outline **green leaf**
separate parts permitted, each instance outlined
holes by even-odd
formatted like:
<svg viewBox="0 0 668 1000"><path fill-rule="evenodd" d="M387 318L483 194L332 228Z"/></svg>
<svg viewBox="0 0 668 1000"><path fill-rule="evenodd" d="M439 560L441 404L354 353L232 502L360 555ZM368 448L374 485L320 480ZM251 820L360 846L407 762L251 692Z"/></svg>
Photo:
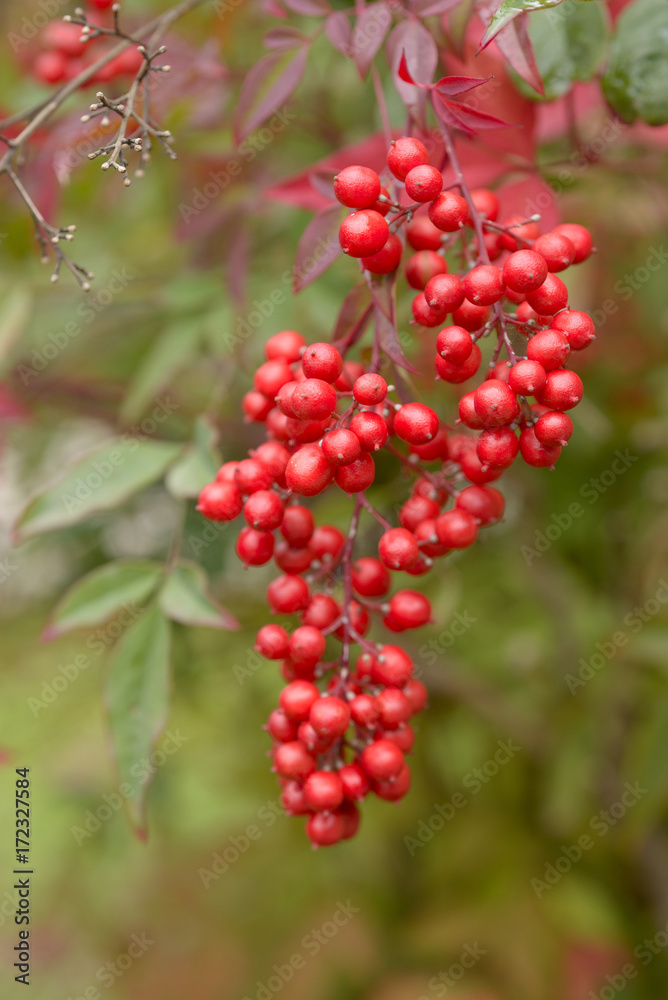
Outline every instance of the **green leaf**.
<svg viewBox="0 0 668 1000"><path fill-rule="evenodd" d="M179 370L194 357L200 347L202 322L200 318L182 320L168 327L156 338L131 381L129 389L121 409L121 419L125 422L130 422L139 417L165 387L170 384Z"/></svg>
<svg viewBox="0 0 668 1000"><path fill-rule="evenodd" d="M25 332L32 313L32 298L29 290L24 286L17 286L9 293L4 301L0 310L0 371L6 370L8 356L15 344Z"/></svg>
<svg viewBox="0 0 668 1000"><path fill-rule="evenodd" d="M107 704L121 793L126 802L132 824L141 836L145 835L144 812L145 796L152 777L152 769L146 763L165 725L168 709L170 678L170 626L156 604L142 614L117 642L111 656L111 670L107 691Z"/></svg>
<svg viewBox="0 0 668 1000"><path fill-rule="evenodd" d="M211 419L204 415L197 419L195 424L192 443L187 446L182 456L170 469L166 478L166 485L171 494L178 499L191 499L197 497L205 485L213 481L222 461L220 454L216 446L218 439L218 432Z"/></svg>
<svg viewBox="0 0 668 1000"><path fill-rule="evenodd" d="M605 8L599 3L586 3L581 0L564 0L557 11L534 13L530 19L529 35L532 43L539 72L544 84L545 94L540 95L516 74L512 73L514 83L523 95L532 99L550 101L562 97L569 92L576 81L586 81L592 78L599 68L604 57L609 33L609 19Z"/></svg>
<svg viewBox="0 0 668 1000"><path fill-rule="evenodd" d="M49 531L77 524L98 513L117 507L133 495L161 477L182 451L182 444L141 440L126 434L99 445L79 459L29 501L15 525L15 536L18 541Z"/></svg>
<svg viewBox="0 0 668 1000"><path fill-rule="evenodd" d="M503 0L493 16L481 40L480 49L485 48L506 25L521 13L530 12L556 6L563 0Z"/></svg>
<svg viewBox="0 0 668 1000"><path fill-rule="evenodd" d="M182 561L175 568L168 578L160 594L160 606L164 614L173 620L182 624L232 630L240 627L238 622L215 599L209 592L207 576L203 568L194 563Z"/></svg>
<svg viewBox="0 0 668 1000"><path fill-rule="evenodd" d="M128 606L147 600L156 588L163 574L162 564L147 560L118 560L97 568L80 579L68 590L55 607L45 628L42 637L44 641L49 641L71 630L101 625Z"/></svg>
<svg viewBox="0 0 668 1000"><path fill-rule="evenodd" d="M602 80L603 91L607 100L623 119L629 122L639 118L651 125L658 126L668 123L668 14L668 3L664 0L638 0L624 9L617 23L608 65Z"/></svg>

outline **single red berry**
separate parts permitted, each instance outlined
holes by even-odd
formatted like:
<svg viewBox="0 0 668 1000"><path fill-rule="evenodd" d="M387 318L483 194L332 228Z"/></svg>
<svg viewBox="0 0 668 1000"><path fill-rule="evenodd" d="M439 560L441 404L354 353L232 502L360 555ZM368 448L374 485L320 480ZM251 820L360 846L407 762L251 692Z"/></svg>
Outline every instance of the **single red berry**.
<svg viewBox="0 0 668 1000"><path fill-rule="evenodd" d="M568 442L573 432L573 422L566 412L555 411L548 411L539 418L534 425L534 430L536 437L540 443L548 447L565 446Z"/></svg>
<svg viewBox="0 0 668 1000"><path fill-rule="evenodd" d="M375 697L365 694L359 694L350 703L351 718L355 724L368 728L375 726L378 718L378 708Z"/></svg>
<svg viewBox="0 0 668 1000"><path fill-rule="evenodd" d="M312 811L305 799L303 786L300 782L293 780L286 780L286 783L282 790L280 798L281 804L285 812L288 816L309 815Z"/></svg>
<svg viewBox="0 0 668 1000"><path fill-rule="evenodd" d="M402 690L408 699L412 709L413 715L421 712L426 706L428 698L428 692L423 682L411 677Z"/></svg>
<svg viewBox="0 0 668 1000"><path fill-rule="evenodd" d="M545 260L549 271L555 273L566 269L575 261L575 246L566 236L553 232L539 237L533 244L533 250L541 255Z"/></svg>
<svg viewBox="0 0 668 1000"><path fill-rule="evenodd" d="M385 566L393 570L405 569L415 563L419 554L419 550L416 538L412 533L403 528L392 528L385 532L381 537L378 548L380 559Z"/></svg>
<svg viewBox="0 0 668 1000"><path fill-rule="evenodd" d="M536 239L540 234L540 230L535 221L523 222L521 216L514 215L505 220L502 225L508 228L508 232L501 235L501 244L504 249L512 251L518 249L518 239L521 247Z"/></svg>
<svg viewBox="0 0 668 1000"><path fill-rule="evenodd" d="M548 273L548 267L544 258L533 250L521 249L511 254L505 262L503 268L503 279L508 288L515 292L524 294L537 290L544 282Z"/></svg>
<svg viewBox="0 0 668 1000"><path fill-rule="evenodd" d="M291 397L292 407L297 418L303 420L321 420L329 417L336 407L337 398L336 391L328 382L318 378L308 378L298 383Z"/></svg>
<svg viewBox="0 0 668 1000"><path fill-rule="evenodd" d="M387 384L384 378L380 375L373 373L367 373L356 379L353 388L353 396L357 402L363 405L372 406L379 404L386 398L387 392Z"/></svg>
<svg viewBox="0 0 668 1000"><path fill-rule="evenodd" d="M407 241L411 247L417 251L426 250L431 250L435 251L441 248L443 241L443 232L434 225L427 214L415 216L406 228L406 233Z"/></svg>
<svg viewBox="0 0 668 1000"><path fill-rule="evenodd" d="M245 566L258 566L266 564L272 557L274 550L274 535L270 532L262 532L246 526L241 530L237 540L235 549L239 558Z"/></svg>
<svg viewBox="0 0 668 1000"><path fill-rule="evenodd" d="M357 258L367 257L377 253L384 247L389 235L389 227L384 217L374 210L364 209L349 215L342 223L339 230L339 240L344 253Z"/></svg>
<svg viewBox="0 0 668 1000"><path fill-rule="evenodd" d="M351 208L361 209L373 207L381 192L381 186L379 177L375 170L359 165L353 165L345 168L338 173L334 179L334 195L340 203Z"/></svg>
<svg viewBox="0 0 668 1000"><path fill-rule="evenodd" d="M254 378L254 385L257 390L267 397L274 399L282 385L293 380L293 374L287 361L283 358L275 358L265 362L256 370Z"/></svg>
<svg viewBox="0 0 668 1000"><path fill-rule="evenodd" d="M362 452L359 458L350 464L336 469L335 474L335 482L345 493L352 494L364 491L372 484L375 477L375 464L371 455L367 452Z"/></svg>
<svg viewBox="0 0 668 1000"><path fill-rule="evenodd" d="M247 421L263 423L267 417L274 404L273 400L256 391L249 391L244 396L242 400L242 408Z"/></svg>
<svg viewBox="0 0 668 1000"><path fill-rule="evenodd" d="M243 510L244 516L249 526L260 531L272 531L280 526L283 520L284 508L283 503L277 494L272 491L261 490L255 492L246 500Z"/></svg>
<svg viewBox="0 0 668 1000"><path fill-rule="evenodd" d="M316 811L330 811L335 809L342 803L344 794L342 782L338 775L330 771L318 770L311 773L304 783L304 796L309 806Z"/></svg>
<svg viewBox="0 0 668 1000"><path fill-rule="evenodd" d="M480 430L485 427L485 423L475 409L475 391L470 391L461 398L458 405L458 416L459 420L471 429Z"/></svg>
<svg viewBox="0 0 668 1000"><path fill-rule="evenodd" d="M450 326L442 329L437 336L436 347L438 354L447 361L455 365L461 365L470 357L473 347L473 343L470 332L459 326Z"/></svg>
<svg viewBox="0 0 668 1000"><path fill-rule="evenodd" d="M323 593L317 593L313 597L308 606L302 614L301 619L302 623L306 625L311 625L318 629L323 630L328 628L339 617L340 611L339 605L330 595Z"/></svg>
<svg viewBox="0 0 668 1000"><path fill-rule="evenodd" d="M274 752L274 765L278 773L287 778L304 779L316 769L316 760L299 741L292 741L282 743Z"/></svg>
<svg viewBox="0 0 668 1000"><path fill-rule="evenodd" d="M538 401L551 409L562 411L571 409L581 401L583 393L583 387L581 379L575 372L564 369L558 369L548 373L545 387L536 397Z"/></svg>
<svg viewBox="0 0 668 1000"><path fill-rule="evenodd" d="M468 218L469 212L468 204L465 199L451 191L444 191L429 205L429 218L436 227L445 232L456 232L464 226Z"/></svg>
<svg viewBox="0 0 668 1000"><path fill-rule="evenodd" d="M434 250L421 250L409 257L405 264L405 274L409 285L413 288L419 290L424 290L428 282L437 275L446 273L448 268L447 263L443 257Z"/></svg>
<svg viewBox="0 0 668 1000"><path fill-rule="evenodd" d="M322 451L317 445L310 444L302 447L292 455L287 465L285 473L286 482L289 489L296 494L303 496L313 496L322 492L332 480L334 470L327 461Z"/></svg>
<svg viewBox="0 0 668 1000"><path fill-rule="evenodd" d="M483 431L477 442L477 455L483 465L493 468L507 469L514 461L519 451L519 444L517 436L509 427L497 427Z"/></svg>
<svg viewBox="0 0 668 1000"><path fill-rule="evenodd" d="M362 752L360 759L361 766L372 779L381 780L387 780L397 776L404 766L405 762L403 753L393 744L389 740L379 739L367 746Z"/></svg>
<svg viewBox="0 0 668 1000"><path fill-rule="evenodd" d="M326 434L322 441L322 452L328 462L334 466L344 466L349 465L359 457L361 452L360 440L353 431L345 428L337 428Z"/></svg>
<svg viewBox="0 0 668 1000"><path fill-rule="evenodd" d="M483 235L483 240L486 251L491 262L499 258L503 252L502 234L495 231L485 231ZM477 239L475 245L477 248Z"/></svg>
<svg viewBox="0 0 668 1000"><path fill-rule="evenodd" d="M398 801L405 796L410 789L411 781L411 771L405 763L397 776L387 780L377 780L373 782L373 792L380 798L387 801Z"/></svg>
<svg viewBox="0 0 668 1000"><path fill-rule="evenodd" d="M491 379L484 381L474 392L474 407L486 427L497 427L509 424L520 416L520 409L515 392L504 382L498 379Z"/></svg>
<svg viewBox="0 0 668 1000"><path fill-rule="evenodd" d="M403 137L391 143L387 158L387 163L390 170L398 180L404 181L411 170L418 166L429 164L430 160L429 154L423 143L418 139L411 137Z"/></svg>
<svg viewBox="0 0 668 1000"><path fill-rule="evenodd" d="M237 464L234 473L234 483L241 494L245 496L261 490L267 490L272 484L272 477L270 472L262 463L255 459L244 459Z"/></svg>
<svg viewBox="0 0 668 1000"><path fill-rule="evenodd" d="M306 826L307 835L314 846L332 846L344 838L346 827L344 818L339 812L316 812L308 820Z"/></svg>
<svg viewBox="0 0 668 1000"><path fill-rule="evenodd" d="M83 50L81 26L59 20L53 20L48 23L41 34L40 39L45 48L54 49L67 56L74 57L81 55Z"/></svg>
<svg viewBox="0 0 668 1000"><path fill-rule="evenodd" d="M383 563L372 557L361 557L352 564L351 578L353 587L357 593L365 597L379 597L387 593L390 586L390 575Z"/></svg>
<svg viewBox="0 0 668 1000"><path fill-rule="evenodd" d="M309 721L314 730L320 735L336 738L342 736L346 731L350 723L350 710L348 704L340 698L326 695L313 701L310 710Z"/></svg>
<svg viewBox="0 0 668 1000"><path fill-rule="evenodd" d="M378 413L371 411L363 411L354 415L348 428L358 437L361 447L365 451L378 451L386 443L388 436L387 424Z"/></svg>
<svg viewBox="0 0 668 1000"><path fill-rule="evenodd" d="M324 653L326 644L325 638L319 630L311 625L303 625L296 628L289 640L289 656L295 663L308 664L317 664Z"/></svg>
<svg viewBox="0 0 668 1000"><path fill-rule="evenodd" d="M295 380L291 380L282 385L275 397L275 403L282 413L289 417L295 417L292 401L293 394L299 383Z"/></svg>
<svg viewBox="0 0 668 1000"><path fill-rule="evenodd" d="M440 460L443 461L449 456L448 434L446 428L440 427L437 433L429 442L419 445L414 444L410 446L410 450L411 454L416 454L422 461L429 462Z"/></svg>
<svg viewBox="0 0 668 1000"><path fill-rule="evenodd" d="M377 684L401 688L406 684L413 672L413 662L403 649L397 646L389 644L383 646L380 652L371 665L371 680Z"/></svg>
<svg viewBox="0 0 668 1000"><path fill-rule="evenodd" d="M304 680L296 680L287 685L280 694L279 699L280 707L288 718L297 722L302 722L308 720L312 705L320 698L320 693L315 684Z"/></svg>
<svg viewBox="0 0 668 1000"><path fill-rule="evenodd" d="M434 166L423 164L412 168L405 178L405 184L406 192L413 201L425 203L433 200L441 193L443 186L443 179L439 170Z"/></svg>
<svg viewBox="0 0 668 1000"><path fill-rule="evenodd" d="M587 347L595 338L595 329L593 321L585 312L574 310L564 310L554 317L552 324L553 328L566 332L571 350L581 350Z"/></svg>
<svg viewBox="0 0 668 1000"><path fill-rule="evenodd" d="M274 559L277 566L283 573L292 574L298 574L306 572L310 567L314 558L313 554L309 547L295 548L291 547L287 541L279 541L274 550Z"/></svg>
<svg viewBox="0 0 668 1000"><path fill-rule="evenodd" d="M414 321L420 325L430 328L438 326L443 322L447 314L443 311L437 311L429 307L424 291L414 298L411 307Z"/></svg>
<svg viewBox="0 0 668 1000"><path fill-rule="evenodd" d="M566 307L568 302L568 291L562 280L550 272L542 285L535 291L527 294L527 302L537 313L550 316Z"/></svg>
<svg viewBox="0 0 668 1000"><path fill-rule="evenodd" d="M432 440L439 430L439 420L437 415L430 407L420 403L406 403L395 413L394 426L394 433L402 440L410 444L424 444Z"/></svg>
<svg viewBox="0 0 668 1000"><path fill-rule="evenodd" d="M437 536L440 542L449 549L460 549L467 548L475 542L478 532L478 525L476 519L467 511L460 508L456 508L440 514L435 523Z"/></svg>
<svg viewBox="0 0 668 1000"><path fill-rule="evenodd" d="M466 299L461 304L452 314L452 320L455 325L459 325L472 332L479 330L482 328L489 318L490 312L488 307L478 306Z"/></svg>
<svg viewBox="0 0 668 1000"><path fill-rule="evenodd" d="M361 362L344 360L343 370L341 375L333 385L338 391L347 392L351 392L354 381L363 374L365 370Z"/></svg>
<svg viewBox="0 0 668 1000"><path fill-rule="evenodd" d="M546 372L561 367L567 359L570 352L570 346L566 332L551 328L537 333L529 339L527 346L527 355L528 359L539 363Z"/></svg>
<svg viewBox="0 0 668 1000"><path fill-rule="evenodd" d="M478 457L475 440L469 439L470 445L461 451L458 459L461 470L464 476L472 483L479 485L485 484L493 481L499 478L503 473L503 469L494 469L488 466L483 465Z"/></svg>
<svg viewBox="0 0 668 1000"><path fill-rule="evenodd" d="M289 574L285 574L272 581L267 588L267 600L271 610L275 613L293 614L306 608L310 600L310 591L308 583L300 576Z"/></svg>
<svg viewBox="0 0 668 1000"><path fill-rule="evenodd" d="M282 709L276 709L271 712L267 721L266 729L275 741L282 742L288 742L296 740L297 736L297 724L286 716Z"/></svg>
<svg viewBox="0 0 668 1000"><path fill-rule="evenodd" d="M437 374L442 379L450 383L457 384L464 382L477 373L482 359L481 351L477 343L474 343L471 351L467 359L461 365L456 365L445 359L438 352L435 356L434 362Z"/></svg>
<svg viewBox="0 0 668 1000"><path fill-rule="evenodd" d="M546 382L546 371L542 364L535 360L520 360L509 370L509 385L514 392L522 396L533 395L542 390Z"/></svg>
<svg viewBox="0 0 668 1000"><path fill-rule="evenodd" d="M331 418L329 417L319 420L313 420L292 418L288 417L286 420L286 431L288 435L288 440L293 443L306 444L310 444L320 440L331 424Z"/></svg>
<svg viewBox="0 0 668 1000"><path fill-rule="evenodd" d="M342 372L343 362L341 355L336 347L328 343L317 343L307 346L302 356L302 370L308 379L319 379L329 383L335 382Z"/></svg>
<svg viewBox="0 0 668 1000"><path fill-rule="evenodd" d="M498 216L499 210L499 200L495 193L488 189L484 188L471 190L471 199L478 214L491 221L495 221Z"/></svg>
<svg viewBox="0 0 668 1000"><path fill-rule="evenodd" d="M256 638L255 649L263 656L268 659L282 659L288 655L289 639L288 635L285 629L278 625L274 624L268 624L261 627L258 632Z"/></svg>
<svg viewBox="0 0 668 1000"><path fill-rule="evenodd" d="M503 515L505 507L504 499L501 493L492 487L475 485L466 488L460 492L456 500L456 507L464 510L473 515L481 525L486 525L498 520Z"/></svg>
<svg viewBox="0 0 668 1000"><path fill-rule="evenodd" d="M341 768L338 773L340 779L343 787L345 798L353 800L361 800L367 795L370 790L371 786L368 776L357 763L352 763Z"/></svg>
<svg viewBox="0 0 668 1000"><path fill-rule="evenodd" d="M289 505L284 511L281 527L281 533L292 548L303 548L307 546L312 536L314 529L314 520L312 512L306 507L299 505Z"/></svg>
<svg viewBox="0 0 668 1000"><path fill-rule="evenodd" d="M429 280L426 285L424 291L426 303L431 309L440 314L451 313L460 308L464 301L464 287L460 278L455 275L439 274Z"/></svg>
<svg viewBox="0 0 668 1000"><path fill-rule="evenodd" d="M481 265L472 269L464 278L463 285L466 298L477 305L488 306L497 302L502 298L505 288L501 268L491 265Z"/></svg>
<svg viewBox="0 0 668 1000"><path fill-rule="evenodd" d="M306 342L302 335L295 331L291 330L285 330L272 335L265 344L265 357L269 360L281 358L288 363L294 363L300 359L302 350L306 347Z"/></svg>
<svg viewBox="0 0 668 1000"><path fill-rule="evenodd" d="M413 628L420 627L428 623L431 618L431 606L429 600L422 594L413 590L402 590L395 593L389 603L390 612L396 621L400 623L403 628Z"/></svg>
<svg viewBox="0 0 668 1000"><path fill-rule="evenodd" d="M578 224L570 223L564 223L556 226L552 231L553 234L564 236L571 241L575 249L575 253L574 264L580 263L589 257L593 250L593 242L591 234L585 227Z"/></svg>
<svg viewBox="0 0 668 1000"><path fill-rule="evenodd" d="M561 451L560 446L552 447L547 447L538 440L535 434L533 427L525 427L522 431L520 437L520 450L522 457L527 464L533 467L540 468L548 467L553 469Z"/></svg>
<svg viewBox="0 0 668 1000"><path fill-rule="evenodd" d="M215 521L230 521L237 517L241 512L243 505L241 494L233 483L216 481L205 486L200 494L197 509L201 513L206 517Z"/></svg>
<svg viewBox="0 0 668 1000"><path fill-rule="evenodd" d="M393 730L406 723L413 715L410 703L403 692L397 688L389 687L380 692L376 699L380 713L379 724L384 728Z"/></svg>
<svg viewBox="0 0 668 1000"><path fill-rule="evenodd" d="M315 528L313 535L310 542L310 547L316 558L325 563L335 560L341 552L345 543L345 537L339 529L331 525L323 525Z"/></svg>
<svg viewBox="0 0 668 1000"><path fill-rule="evenodd" d="M394 233L389 233L386 241L382 248L377 252L369 256L363 256L361 259L362 267L366 270L379 275L388 274L394 271L400 263L403 251L403 245L398 236Z"/></svg>
<svg viewBox="0 0 668 1000"><path fill-rule="evenodd" d="M36 57L31 68L36 79L46 84L53 84L58 83L65 79L67 75L68 61L64 54L59 51L40 52Z"/></svg>
<svg viewBox="0 0 668 1000"><path fill-rule="evenodd" d="M435 500L417 495L413 495L404 504L399 513L399 519L401 526L412 532L415 532L420 523L426 519L435 518L440 513L440 506Z"/></svg>

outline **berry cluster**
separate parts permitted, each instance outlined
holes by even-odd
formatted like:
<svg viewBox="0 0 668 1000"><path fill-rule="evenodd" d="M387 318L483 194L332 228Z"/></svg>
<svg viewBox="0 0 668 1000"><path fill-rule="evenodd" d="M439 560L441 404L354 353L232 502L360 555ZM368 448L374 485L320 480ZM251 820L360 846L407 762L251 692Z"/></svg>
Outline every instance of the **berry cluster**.
<svg viewBox="0 0 668 1000"><path fill-rule="evenodd" d="M41 50L34 58L31 69L35 79L46 84L54 84L73 80L83 70L97 60L104 50L105 40L114 33L107 26L106 15L98 13L112 8L115 0L90 0L91 11L81 12L88 26L65 21L52 21L42 31L39 39ZM86 85L105 83L121 77L134 76L143 64L143 58L135 47L130 47L106 64ZM96 26L103 30L102 34L97 33Z"/></svg>
<svg viewBox="0 0 668 1000"><path fill-rule="evenodd" d="M564 366L570 352L587 346L595 332L585 313L567 310L566 288L554 272L586 258L592 241L582 226L563 226L541 237L534 220L509 219L497 226L498 202L492 191L444 191L442 176L419 139L403 138L389 148L387 187L376 172L360 165L347 167L334 179L337 199L354 210L341 224L340 241L345 252L359 259L373 296L378 282L394 282L406 239L415 252L405 264L408 283L421 291L413 305L414 320L427 327L440 326L450 312L454 322L436 336L437 377L461 384L479 371L482 354L477 341L497 330L497 340L484 381L459 401L459 421L467 433L456 433L426 404L395 401L396 389L379 373L381 353L378 342L366 367L329 342L308 344L300 334L288 329L272 336L243 405L246 420L264 426L266 439L240 462L226 462L200 495L198 510L213 521L244 519L235 548L245 567L275 562L281 574L268 585L267 603L274 614L300 617L295 627L267 623L258 632L255 649L267 658L279 661L286 685L266 727L273 741L273 766L282 785L282 803L289 814L307 816L307 834L314 846L330 845L354 835L359 823L358 803L370 794L395 802L410 789L410 773L405 757L415 741L410 719L426 705L427 689L413 675L412 659L400 646L366 638L376 622L393 634L420 627L432 620L429 600L417 590L402 588L391 594L393 573L423 576L437 559L474 544L480 530L502 518L504 496L488 483L498 479L520 451L528 465L552 466L573 428L566 411L580 400L582 389L578 376ZM380 451L414 476L413 490L399 511L398 524L388 522L367 497ZM332 524L316 525L312 511L300 499L316 496L331 487L355 499L347 536ZM354 553L363 510L381 526L377 555ZM463 273L450 273L447 258L458 240ZM525 357L516 352L508 326L528 338ZM506 252L502 268L490 264ZM504 296L516 312L503 312ZM428 201L429 215L415 214Z"/></svg>

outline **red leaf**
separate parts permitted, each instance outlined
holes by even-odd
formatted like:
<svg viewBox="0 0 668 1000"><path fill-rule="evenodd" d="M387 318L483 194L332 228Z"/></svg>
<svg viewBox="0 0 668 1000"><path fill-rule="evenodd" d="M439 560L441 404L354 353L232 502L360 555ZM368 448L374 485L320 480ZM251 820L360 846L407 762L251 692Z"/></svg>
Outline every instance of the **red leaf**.
<svg viewBox="0 0 668 1000"><path fill-rule="evenodd" d="M330 42L340 53L346 57L350 57L352 44L352 29L350 21L343 11L337 11L329 15L325 23L325 32Z"/></svg>
<svg viewBox="0 0 668 1000"><path fill-rule="evenodd" d="M308 47L304 45L286 64L284 52L270 53L262 58L253 68L246 77L242 87L234 117L234 128L235 138L238 144L256 129L280 107L288 100L300 81L304 71L308 55Z"/></svg>
<svg viewBox="0 0 668 1000"><path fill-rule="evenodd" d="M474 133L478 131L507 127L515 127L512 124L494 116L478 110L467 104L446 100L437 96L446 103L451 113L460 120L461 126L468 129Z"/></svg>
<svg viewBox="0 0 668 1000"><path fill-rule="evenodd" d="M294 28L287 26L271 29L265 36L263 40L265 47L274 50L287 50L303 44L308 41L307 37L301 32Z"/></svg>
<svg viewBox="0 0 668 1000"><path fill-rule="evenodd" d="M294 13L306 16L320 17L327 14L331 11L331 7L323 0L283 0L286 7Z"/></svg>
<svg viewBox="0 0 668 1000"><path fill-rule="evenodd" d="M416 85L408 69L406 58L405 51L402 51L400 63L398 69L398 76L404 81L412 85Z"/></svg>
<svg viewBox="0 0 668 1000"><path fill-rule="evenodd" d="M335 174L333 171L313 171L309 176L309 180L315 191L316 191L329 201L336 202L333 186L333 181Z"/></svg>
<svg viewBox="0 0 668 1000"><path fill-rule="evenodd" d="M544 88L536 62L532 44L529 34L529 17L527 13L522 13L514 20L499 32L496 38L497 47L514 71L539 93L544 95ZM497 0L481 0L478 6L478 12L484 21L490 20L497 6Z"/></svg>
<svg viewBox="0 0 668 1000"><path fill-rule="evenodd" d="M426 95L424 91L406 82L399 74L399 67L404 59L410 76L416 83L431 84L438 62L438 50L433 36L417 19L403 20L392 31L387 42L387 55L394 79L395 86L405 106L422 118L426 99Z"/></svg>
<svg viewBox="0 0 668 1000"><path fill-rule="evenodd" d="M341 206L335 205L324 209L311 220L304 231L299 242L293 274L293 289L295 293L299 292L323 273L342 253L338 237L338 233L341 220Z"/></svg>
<svg viewBox="0 0 668 1000"><path fill-rule="evenodd" d="M379 2L368 4L362 8L361 12L357 18L352 38L352 54L360 74L364 78L367 74L372 63L383 42L392 22L392 15L390 9L383 0Z"/></svg>
<svg viewBox="0 0 668 1000"><path fill-rule="evenodd" d="M483 78L477 78L457 76L444 77L435 84L433 88L449 98L470 91L490 81L491 77Z"/></svg>

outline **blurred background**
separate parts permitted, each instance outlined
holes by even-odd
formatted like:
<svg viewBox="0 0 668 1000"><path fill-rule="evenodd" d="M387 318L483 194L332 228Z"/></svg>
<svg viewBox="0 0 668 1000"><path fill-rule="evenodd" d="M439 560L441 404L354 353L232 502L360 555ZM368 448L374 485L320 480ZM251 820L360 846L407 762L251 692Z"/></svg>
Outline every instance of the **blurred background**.
<svg viewBox="0 0 668 1000"><path fill-rule="evenodd" d="M508 515L471 550L451 558L422 581L438 621L405 641L430 692L430 708L419 720L410 795L399 804L367 802L360 835L332 850L310 851L300 820L282 816L261 727L281 688L275 667L251 653L271 567L243 572L234 553L234 529L210 533L190 502L157 485L83 524L12 545L12 526L26 499L71 457L110 434L138 427L161 405L167 414L155 436L189 442L203 413L219 434L222 458L238 457L259 441L259 430L240 418L240 402L270 334L293 327L312 340L327 339L356 269L343 259L295 298L284 279L310 214L265 192L279 182L381 128L372 87L320 37L287 115L240 153L232 141L230 120L241 80L260 53L268 10L232 0L193 12L168 38L171 72L155 101L176 138L177 162L157 154L145 177L127 189L88 161L81 119L94 91L80 91L36 141L25 172L48 216L79 227L71 253L96 274L87 297L67 275L54 285L36 253L28 218L5 182L0 230L0 400L1 650L0 694L2 903L0 907L2 996L14 996L12 948L16 941L11 892L14 767L30 767L33 799L33 1000L184 1000L271 1000L413 1000L450 996L464 1000L657 1000L668 984L668 700L665 693L668 664L668 361L666 127L616 125L597 84L579 83L556 105L539 106L514 90L502 68L494 113L529 115L543 181L516 163L490 178L499 189L534 178L521 192L552 214L590 226L599 253L566 277L573 307L589 310L599 328L596 342L577 363L587 395L574 415L576 431L555 472L516 466L504 479ZM135 838L119 805L103 698L113 628L76 632L46 644L39 638L56 599L85 572L123 555L164 560L183 517L182 553L207 567L215 594L243 626L236 633L174 626L172 705L148 800L148 842ZM0 16L6 47L0 67L1 111L10 114L49 93L29 72L46 3L4 1ZM411 294L401 282L401 322L412 363L428 373L432 346L409 323ZM454 419L458 388L416 378L423 399ZM408 488L386 473L372 489L378 507L391 512ZM318 499L320 515L344 527L349 511L337 496ZM169 6L157 0L129 0L125 12L138 23ZM386 80L392 123L401 128L402 109ZM580 135L567 134L565 102L575 107Z"/></svg>

